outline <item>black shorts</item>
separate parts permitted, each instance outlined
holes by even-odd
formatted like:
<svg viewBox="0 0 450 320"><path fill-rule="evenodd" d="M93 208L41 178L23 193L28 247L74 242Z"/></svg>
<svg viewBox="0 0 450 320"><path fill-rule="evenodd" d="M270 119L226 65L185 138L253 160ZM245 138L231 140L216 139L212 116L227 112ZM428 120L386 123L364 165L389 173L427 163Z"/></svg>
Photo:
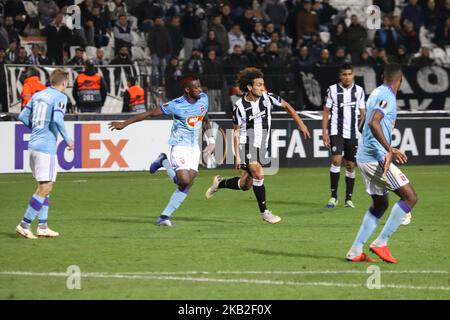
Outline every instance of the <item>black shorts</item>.
<svg viewBox="0 0 450 320"><path fill-rule="evenodd" d="M346 139L341 136L335 135L331 136L330 137L330 151L332 155L342 155L344 152L344 158L345 160L355 162L356 160L356 155L358 143L358 139Z"/></svg>
<svg viewBox="0 0 450 320"><path fill-rule="evenodd" d="M248 165L251 163L257 162L263 167L270 166L270 162L269 149L264 147L258 148L252 146L248 143L244 144L239 144L239 152L240 158L242 162L241 169L248 171Z"/></svg>

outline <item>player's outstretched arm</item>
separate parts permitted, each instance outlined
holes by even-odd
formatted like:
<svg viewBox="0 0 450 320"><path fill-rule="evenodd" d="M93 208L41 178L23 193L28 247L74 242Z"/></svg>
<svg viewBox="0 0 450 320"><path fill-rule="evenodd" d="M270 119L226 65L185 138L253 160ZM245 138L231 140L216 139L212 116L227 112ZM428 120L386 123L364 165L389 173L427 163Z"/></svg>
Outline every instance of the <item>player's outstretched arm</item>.
<svg viewBox="0 0 450 320"><path fill-rule="evenodd" d="M372 113L371 117L368 124L373 135L377 140L383 147L387 152L384 165L385 175L392 161L393 152L391 147L389 143L384 135L381 124L381 120L383 119L384 115L382 111L375 109Z"/></svg>
<svg viewBox="0 0 450 320"><path fill-rule="evenodd" d="M115 121L111 122L108 124L108 128L112 130L120 130L124 128L133 123L141 121L146 119L150 119L158 116L163 115L163 113L160 108L155 108L150 111L145 112L134 116L124 121Z"/></svg>
<svg viewBox="0 0 450 320"><path fill-rule="evenodd" d="M309 131L307 127L291 105L286 101L282 99L281 102L281 107L287 112L288 112L295 121L299 129L302 133L305 138L310 138L311 136Z"/></svg>

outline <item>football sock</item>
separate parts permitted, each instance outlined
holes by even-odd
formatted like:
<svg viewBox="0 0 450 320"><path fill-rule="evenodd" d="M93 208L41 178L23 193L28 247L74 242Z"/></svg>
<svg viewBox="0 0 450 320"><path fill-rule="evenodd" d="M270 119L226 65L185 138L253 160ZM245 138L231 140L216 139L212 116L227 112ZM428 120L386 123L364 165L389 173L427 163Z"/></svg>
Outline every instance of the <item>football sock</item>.
<svg viewBox="0 0 450 320"><path fill-rule="evenodd" d="M21 222L22 227L29 227L32 222L36 217L42 209L45 198L34 194L31 198L23 218L22 223Z"/></svg>
<svg viewBox="0 0 450 320"><path fill-rule="evenodd" d="M337 193L341 167L340 166L336 166L332 165L331 164L330 171L331 196L337 199Z"/></svg>
<svg viewBox="0 0 450 320"><path fill-rule="evenodd" d="M182 189L180 188L179 188L173 193L168 204L164 210L161 214L161 216L165 216L170 217L175 210L180 206L187 196L189 191L190 187L186 187Z"/></svg>
<svg viewBox="0 0 450 320"><path fill-rule="evenodd" d="M356 176L355 171L352 172L346 171L346 200L351 200L352 198L353 188L354 190L355 176Z"/></svg>
<svg viewBox="0 0 450 320"><path fill-rule="evenodd" d="M240 188L240 177L233 177L235 178L224 179L220 182L218 188L226 188L230 189L239 190Z"/></svg>
<svg viewBox="0 0 450 320"><path fill-rule="evenodd" d="M48 217L48 212L50 203L49 200L49 196L48 196L46 197L45 197L42 208L39 212L39 226L42 227L46 227L46 225Z"/></svg>
<svg viewBox="0 0 450 320"><path fill-rule="evenodd" d="M357 251L361 253L364 245L373 233L376 228L378 224L379 220L378 216L381 216L375 212L373 207L370 207L364 216L361 226L354 242L352 246L352 250Z"/></svg>
<svg viewBox="0 0 450 320"><path fill-rule="evenodd" d="M169 161L168 159L164 159L162 162L162 164L166 170L166 172L171 179L173 180L176 175L176 173Z"/></svg>
<svg viewBox="0 0 450 320"><path fill-rule="evenodd" d="M264 179L259 180L257 179L253 179L253 190L257 200L259 208L261 213L264 213L266 209L267 211L266 202L266 197L265 192Z"/></svg>
<svg viewBox="0 0 450 320"><path fill-rule="evenodd" d="M409 205L402 200L399 200L393 207L390 215L385 225L377 239L373 243L378 246L383 246L387 244L388 240L401 224L403 219L405 215L413 209Z"/></svg>

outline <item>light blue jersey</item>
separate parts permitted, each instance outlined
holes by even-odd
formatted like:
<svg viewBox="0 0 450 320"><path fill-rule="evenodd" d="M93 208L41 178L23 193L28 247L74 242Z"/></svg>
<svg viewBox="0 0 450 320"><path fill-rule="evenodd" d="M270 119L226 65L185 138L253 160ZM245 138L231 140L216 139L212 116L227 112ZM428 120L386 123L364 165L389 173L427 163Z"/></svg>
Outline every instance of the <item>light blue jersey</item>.
<svg viewBox="0 0 450 320"><path fill-rule="evenodd" d="M32 130L31 137L29 143L29 150L50 154L56 154L58 132L60 132L67 144L71 141L66 131L63 118L65 114L67 101L67 96L54 88L50 87L34 94L26 106L19 115L19 120Z"/></svg>
<svg viewBox="0 0 450 320"><path fill-rule="evenodd" d="M187 100L187 97L183 96L160 106L160 108L164 114L172 115L174 120L170 137L168 143L173 146L194 146L198 145L199 137L202 131L202 122L208 110L208 98L205 93L201 93L200 97L197 101L192 103Z"/></svg>
<svg viewBox="0 0 450 320"><path fill-rule="evenodd" d="M384 116L381 121L381 126L385 137L388 142L391 143L391 138L392 130L395 124L397 113L396 97L391 87L386 85L381 85L374 90L369 97L366 105L367 111L363 131L359 140L358 149L356 157L358 162L362 163L383 161L387 152L374 136L368 124L372 114L376 110L382 112Z"/></svg>

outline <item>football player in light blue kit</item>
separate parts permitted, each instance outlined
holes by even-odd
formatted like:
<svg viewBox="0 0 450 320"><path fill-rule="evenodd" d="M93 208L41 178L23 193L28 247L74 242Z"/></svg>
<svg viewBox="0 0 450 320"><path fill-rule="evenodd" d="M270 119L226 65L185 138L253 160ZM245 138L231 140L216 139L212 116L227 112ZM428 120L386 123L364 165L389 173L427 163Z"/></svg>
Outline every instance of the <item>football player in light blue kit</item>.
<svg viewBox="0 0 450 320"><path fill-rule="evenodd" d="M170 149L169 157L162 152L150 166L150 173L154 173L160 168L164 166L169 176L178 187L172 196L167 206L161 214L156 223L161 226L173 226L170 218L173 212L180 206L187 196L197 174L200 157L199 138L202 131L202 126L207 120L206 115L208 111L208 98L206 94L202 92L200 81L195 77L188 76L182 80L184 95L150 111L134 116L122 122L111 122L108 128L120 130L133 123L162 115L172 115L174 120L169 141ZM214 141L210 141L210 147Z"/></svg>
<svg viewBox="0 0 450 320"><path fill-rule="evenodd" d="M402 81L402 70L399 64L392 63L385 65L383 75L385 83L374 90L367 101L367 115L361 138L360 139L356 158L365 180L366 190L373 200L373 204L365 214L360 229L352 246L347 255L347 260L357 262L367 261L374 262L375 260L367 256L363 251L363 246L375 230L381 218L388 207L388 191L392 191L399 196L400 200L395 203L381 233L370 246L370 250L386 262L397 263L396 259L392 256L387 245L388 240L399 227L415 205L417 201L416 193L406 176L392 163L393 159L400 164L406 163L407 157L402 151L391 147L391 134L395 124L397 112L396 96Z"/></svg>
<svg viewBox="0 0 450 320"><path fill-rule="evenodd" d="M50 229L47 225L47 221L49 206L49 196L57 175L56 153L58 132L62 135L70 150L73 150L74 144L67 133L64 124L64 115L66 110L67 96L63 93L67 86L67 80L68 72L62 69L55 69L50 76L51 87L34 94L26 106L19 115L19 120L32 130L30 140L28 146L30 158L30 165L33 176L38 183L38 188L30 200L22 222L16 228L17 235L30 239L35 239L36 237L31 230L31 222L38 216L39 222L37 233L37 237L58 237L59 233Z"/></svg>

